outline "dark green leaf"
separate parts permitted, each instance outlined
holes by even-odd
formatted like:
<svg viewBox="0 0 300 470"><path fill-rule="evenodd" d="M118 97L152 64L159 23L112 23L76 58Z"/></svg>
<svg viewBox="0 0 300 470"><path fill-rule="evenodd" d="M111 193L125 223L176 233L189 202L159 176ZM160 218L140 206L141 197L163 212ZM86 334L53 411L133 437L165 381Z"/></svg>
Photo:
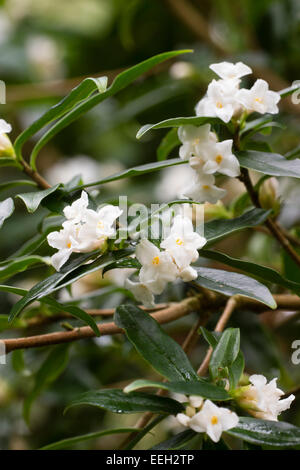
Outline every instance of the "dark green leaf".
<svg viewBox="0 0 300 470"><path fill-rule="evenodd" d="M125 329L126 334L137 350L150 365L164 376L170 380L177 381L191 381L199 379L184 351L161 327L150 315L137 307L132 305L121 305L116 310L114 318L116 324L120 327Z"/></svg>
<svg viewBox="0 0 300 470"><path fill-rule="evenodd" d="M195 282L206 288L223 294L228 296L239 295L257 300L267 305L272 309L276 309L276 303L272 295L267 287L255 280L247 276L240 274L217 269L197 267L198 277Z"/></svg>
<svg viewBox="0 0 300 470"><path fill-rule="evenodd" d="M249 169L255 170L262 173L274 176L285 176L297 178L300 178L300 159L289 160L279 154L272 153L260 152L251 150L247 151L242 151L237 154L241 167Z"/></svg>
<svg viewBox="0 0 300 470"><path fill-rule="evenodd" d="M43 200L52 193L53 193L58 189L60 185L58 184L48 189L31 193L18 194L16 197L21 199L24 203L29 213L31 213L35 212Z"/></svg>
<svg viewBox="0 0 300 470"><path fill-rule="evenodd" d="M71 408L77 406L88 405L108 410L115 413L136 413L149 411L162 414L176 414L184 410L184 408L182 404L170 398L138 392L134 392L130 394L126 394L122 390L114 389L107 389L105 390L91 391L83 394L69 404L66 409L65 412Z"/></svg>
<svg viewBox="0 0 300 470"><path fill-rule="evenodd" d="M13 181L5 182L0 184L0 191L6 190L12 188L10 187L23 186L35 186L36 188L37 184L33 181L29 180L15 180Z"/></svg>
<svg viewBox="0 0 300 470"><path fill-rule="evenodd" d="M255 208L234 219L218 219L207 222L204 226L204 235L207 240L209 245L216 242L229 235L236 232L246 228L250 228L262 224L266 220L271 211Z"/></svg>
<svg viewBox="0 0 300 470"><path fill-rule="evenodd" d="M209 123L213 125L216 124L225 124L219 118L209 117L194 116L190 117L180 117L168 119L155 124L147 124L141 127L138 132L136 136L138 139L140 138L149 131L152 130L164 128L171 128L176 127L176 128L181 126L191 124L189 125L200 126Z"/></svg>
<svg viewBox="0 0 300 470"><path fill-rule="evenodd" d="M224 389L219 387L204 380L199 379L193 382L159 382L148 380L141 379L133 382L124 389L124 392L129 393L138 389L151 387L156 388L168 390L172 392L181 394L190 395L196 395L216 401L227 400L230 398L228 394Z"/></svg>
<svg viewBox="0 0 300 470"><path fill-rule="evenodd" d="M157 160L160 161L166 160L170 153L176 146L180 144L180 141L178 137L178 133L177 128L172 128L166 135L161 142L157 150Z"/></svg>
<svg viewBox="0 0 300 470"><path fill-rule="evenodd" d="M135 428L120 428L101 431L86 434L77 436L70 438L64 439L45 446L39 450L56 450L61 449L65 450L73 446L78 443L93 439L97 439L104 436L109 435L126 433L139 432L139 428Z"/></svg>
<svg viewBox="0 0 300 470"><path fill-rule="evenodd" d="M285 422L268 421L245 417L240 417L238 425L235 427L225 432L228 434L237 437L251 443L261 445L265 445L277 447L292 447L300 445L300 428Z"/></svg>
<svg viewBox="0 0 300 470"><path fill-rule="evenodd" d="M39 264L50 264L49 259L41 257L42 256L33 255L29 256L22 257L15 259L0 267L0 280L2 281L17 274L26 270L31 266Z"/></svg>
<svg viewBox="0 0 300 470"><path fill-rule="evenodd" d="M188 442L198 434L193 430L189 429L182 432L158 444L151 448L151 450L173 450L177 449L182 446Z"/></svg>
<svg viewBox="0 0 300 470"><path fill-rule="evenodd" d="M227 255L217 251L205 250L201 250L200 253L204 258L207 258L235 268L245 272L249 275L259 279L263 281L268 281L294 291L300 296L300 283L292 281L284 277L279 273L273 269L268 267L263 266L247 261L245 261L230 257Z"/></svg>
<svg viewBox="0 0 300 470"><path fill-rule="evenodd" d="M232 365L236 358L239 352L240 344L240 332L238 328L227 328L223 333L217 344L214 349L210 361L209 368L213 378L216 378L219 374L219 370Z"/></svg>
<svg viewBox="0 0 300 470"><path fill-rule="evenodd" d="M229 377L230 386L231 390L236 388L243 373L245 365L244 355L240 350L236 358L232 364L228 367Z"/></svg>
<svg viewBox="0 0 300 470"><path fill-rule="evenodd" d="M284 98L292 94L300 89L300 85L298 82L297 84L291 85L291 86L284 89L279 92L279 93L281 96L281 98Z"/></svg>

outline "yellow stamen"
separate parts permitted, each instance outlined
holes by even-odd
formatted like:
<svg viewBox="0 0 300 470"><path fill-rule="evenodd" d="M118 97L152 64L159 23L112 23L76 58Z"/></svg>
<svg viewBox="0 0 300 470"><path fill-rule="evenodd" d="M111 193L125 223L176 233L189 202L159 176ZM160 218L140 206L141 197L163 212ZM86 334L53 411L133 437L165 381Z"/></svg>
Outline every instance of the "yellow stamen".
<svg viewBox="0 0 300 470"><path fill-rule="evenodd" d="M102 221L100 221L97 223L97 227L101 229L102 228L104 228L104 225Z"/></svg>
<svg viewBox="0 0 300 470"><path fill-rule="evenodd" d="M210 186L208 185L204 185L201 187L205 190L209 190L210 188Z"/></svg>
<svg viewBox="0 0 300 470"><path fill-rule="evenodd" d="M254 99L256 100L255 101L259 103L263 103L263 99L259 97L258 97Z"/></svg>
<svg viewBox="0 0 300 470"><path fill-rule="evenodd" d="M218 164L220 164L222 162L223 158L223 156L219 154L220 155L217 155L215 159Z"/></svg>
<svg viewBox="0 0 300 470"><path fill-rule="evenodd" d="M218 417L214 415L215 416L212 416L211 420L211 424L214 425L218 423Z"/></svg>
<svg viewBox="0 0 300 470"><path fill-rule="evenodd" d="M223 108L223 104L219 101L216 103L216 107L221 108L219 109Z"/></svg>
<svg viewBox="0 0 300 470"><path fill-rule="evenodd" d="M160 261L160 260L159 256L157 256L152 259L152 264L154 265L158 265Z"/></svg>
<svg viewBox="0 0 300 470"><path fill-rule="evenodd" d="M182 246L184 243L185 242L181 239L179 238L176 240L176 244L180 246Z"/></svg>
<svg viewBox="0 0 300 470"><path fill-rule="evenodd" d="M67 244L67 248L71 248L71 242L70 242L68 243Z"/></svg>

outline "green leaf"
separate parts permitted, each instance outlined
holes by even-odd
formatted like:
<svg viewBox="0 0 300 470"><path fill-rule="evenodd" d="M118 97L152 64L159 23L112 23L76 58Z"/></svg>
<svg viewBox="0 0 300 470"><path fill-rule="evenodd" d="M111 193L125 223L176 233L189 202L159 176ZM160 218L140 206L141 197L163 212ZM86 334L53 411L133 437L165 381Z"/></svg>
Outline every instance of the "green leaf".
<svg viewBox="0 0 300 470"><path fill-rule="evenodd" d="M66 413L71 407L86 405L98 407L116 413L136 413L150 411L154 413L165 414L176 414L184 410L184 408L182 404L170 398L139 392L134 392L130 394L126 394L122 390L114 389L107 389L103 390L90 391L83 394L69 404L65 410Z"/></svg>
<svg viewBox="0 0 300 470"><path fill-rule="evenodd" d="M149 131L164 128L171 128L176 127L176 128L181 126L191 124L189 125L200 126L209 123L213 125L218 124L224 125L223 121L218 118L210 117L193 116L191 117L180 117L168 119L155 124L147 124L141 127L138 132L136 136L137 139L141 138L144 135Z"/></svg>
<svg viewBox="0 0 300 470"><path fill-rule="evenodd" d="M159 162L155 162L136 166L118 173L95 182L90 183L81 185L76 188L76 190L83 189L87 187L95 186L108 183L130 177L139 176L146 174L166 168L171 166L183 164L187 164L189 162L183 160L179 158L170 159L165 161Z"/></svg>
<svg viewBox="0 0 300 470"><path fill-rule="evenodd" d="M168 416L164 415L158 415L153 420L152 419L148 425L141 429L141 431L133 437L133 438L124 449L125 450L129 450L133 449L138 442L147 434L158 424L162 421Z"/></svg>
<svg viewBox="0 0 300 470"><path fill-rule="evenodd" d="M262 224L266 220L269 215L271 211L262 209L255 208L246 212L242 215L233 219L218 219L207 222L204 226L204 235L208 242L208 245L215 243L227 236L244 229L253 227Z"/></svg>
<svg viewBox="0 0 300 470"><path fill-rule="evenodd" d="M205 288L218 292L227 296L239 295L260 301L274 310L276 307L276 303L272 295L267 287L255 280L247 276L240 274L217 269L200 267L196 267L198 274L198 278L195 282Z"/></svg>
<svg viewBox="0 0 300 470"><path fill-rule="evenodd" d="M0 184L0 191L6 190L17 186L32 186L37 187L37 185L34 181L28 180L12 180L14 181L5 182Z"/></svg>
<svg viewBox="0 0 300 470"><path fill-rule="evenodd" d="M293 85L282 90L278 93L281 95L281 98L284 98L292 94L296 91L300 89L300 83Z"/></svg>
<svg viewBox="0 0 300 470"><path fill-rule="evenodd" d="M42 136L33 149L31 157L32 161L35 161L37 155L41 148L59 132L94 107L99 104L107 98L112 96L126 87L155 66L169 59L185 53L192 52L191 50L183 50L179 51L173 51L159 54L138 64L119 74L114 80L110 87L107 88L105 92L90 97L71 110L60 119Z"/></svg>
<svg viewBox="0 0 300 470"><path fill-rule="evenodd" d="M160 161L166 160L170 153L176 146L180 144L180 141L178 137L178 133L177 128L172 128L166 135L162 140L157 150L157 160Z"/></svg>
<svg viewBox="0 0 300 470"><path fill-rule="evenodd" d="M278 272L271 268L260 265L247 261L236 259L218 251L205 250L201 250L200 253L204 258L207 258L235 268L245 272L247 275L252 276L259 279L263 281L268 281L291 290L300 295L300 283L292 281L284 277Z"/></svg>
<svg viewBox="0 0 300 470"><path fill-rule="evenodd" d="M279 154L263 152L254 151L253 149L248 151L242 151L237 153L238 158L241 166L245 168L255 170L262 173L274 176L285 176L297 178L300 178L300 159L289 160Z"/></svg>
<svg viewBox="0 0 300 470"><path fill-rule="evenodd" d="M48 196L53 193L58 189L60 185L58 184L48 189L31 193L18 194L16 197L21 199L24 203L29 213L31 213L35 212L43 200Z"/></svg>
<svg viewBox="0 0 300 470"><path fill-rule="evenodd" d="M71 90L71 92L58 103L53 106L29 127L19 135L15 142L15 150L18 157L20 157L22 148L25 142L44 127L68 112L78 104L90 96L95 91L99 91L99 93L103 93L106 89L107 83L107 77L97 77L99 78L88 77L81 82L78 86ZM31 166L35 169L35 163L33 159L31 162Z"/></svg>
<svg viewBox="0 0 300 470"><path fill-rule="evenodd" d="M159 382L148 380L141 379L133 382L124 388L124 393L130 393L138 389L149 387L157 388L171 391L171 392L183 394L188 395L197 395L215 401L219 401L226 400L230 399L229 395L224 389L219 387L204 380L198 379L197 381L189 382Z"/></svg>
<svg viewBox="0 0 300 470"><path fill-rule="evenodd" d="M16 350L12 351L12 366L15 371L15 372L20 373L24 371L25 367L24 357L23 350Z"/></svg>
<svg viewBox="0 0 300 470"><path fill-rule="evenodd" d="M300 145L298 146L285 154L285 158L288 159L293 159L299 156L300 156Z"/></svg>
<svg viewBox="0 0 300 470"><path fill-rule="evenodd" d="M84 276L97 270L99 270L115 262L121 258L130 255L133 251L133 249L124 249L99 256L98 252L87 253L77 256L66 264L61 270L37 284L24 295L24 297L15 304L10 314L10 321L13 321L25 307L35 300L39 300L48 295L74 282ZM86 264L86 262L94 258L98 253L98 257L93 262Z"/></svg>
<svg viewBox="0 0 300 470"><path fill-rule="evenodd" d="M165 377L174 381L194 381L199 379L184 351L161 327L151 316L137 307L132 305L121 305L116 310L114 317L115 323L120 327L124 329L128 338L143 357L150 365Z"/></svg>
<svg viewBox="0 0 300 470"><path fill-rule="evenodd" d="M223 333L216 346L213 351L210 361L209 367L212 377L214 378L218 377L220 369L231 366L237 357L240 349L240 330L237 328L227 328Z"/></svg>
<svg viewBox="0 0 300 470"><path fill-rule="evenodd" d="M0 267L0 280L2 281L17 274L26 270L30 267L37 264L43 264L50 265L49 258L45 258L37 255L27 256L18 258L13 260L5 265Z"/></svg>
<svg viewBox="0 0 300 470"><path fill-rule="evenodd" d="M38 371L36 375L34 388L27 396L24 402L23 413L24 418L27 423L29 423L31 407L36 398L40 395L45 388L46 388L58 378L64 370L68 362L68 349L69 345L64 344L54 347Z"/></svg>
<svg viewBox="0 0 300 470"><path fill-rule="evenodd" d="M230 386L231 390L236 388L243 373L245 365L244 355L243 354L240 350L236 358L232 364L228 367L229 378Z"/></svg>
<svg viewBox="0 0 300 470"><path fill-rule="evenodd" d="M5 220L11 216L14 211L14 203L12 199L13 198L8 198L3 201L0 202L0 228L1 228Z"/></svg>
<svg viewBox="0 0 300 470"><path fill-rule="evenodd" d="M182 432L158 444L151 448L151 450L175 450L189 442L192 438L194 438L197 434L196 432L190 429Z"/></svg>
<svg viewBox="0 0 300 470"><path fill-rule="evenodd" d="M109 435L126 433L130 433L139 432L139 428L135 428L120 428L101 431L86 434L77 436L70 438L65 439L49 444L41 448L40 450L56 450L61 449L65 450L69 448L74 446L75 444L83 442L88 440L97 439L104 436Z"/></svg>
<svg viewBox="0 0 300 470"><path fill-rule="evenodd" d="M200 329L200 330L208 344L214 349L217 345L219 340L219 338L221 335L221 333L217 332L211 332L205 328L201 326Z"/></svg>
<svg viewBox="0 0 300 470"><path fill-rule="evenodd" d="M247 417L240 417L238 425L236 427L226 431L226 434L242 439L247 442L259 445L265 445L275 447L292 447L300 445L300 428L288 423L263 420Z"/></svg>

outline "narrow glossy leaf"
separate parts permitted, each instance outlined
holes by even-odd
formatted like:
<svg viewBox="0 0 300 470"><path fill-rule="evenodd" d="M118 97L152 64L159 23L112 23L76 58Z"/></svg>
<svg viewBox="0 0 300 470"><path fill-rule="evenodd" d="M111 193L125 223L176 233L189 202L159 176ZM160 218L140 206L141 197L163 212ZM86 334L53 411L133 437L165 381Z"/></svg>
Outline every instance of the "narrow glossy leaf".
<svg viewBox="0 0 300 470"><path fill-rule="evenodd" d="M58 378L64 370L68 362L68 349L69 345L64 344L54 347L38 371L36 375L34 388L30 394L26 398L24 402L24 406L23 411L24 418L27 423L29 422L31 408L34 401L40 394L41 392Z"/></svg>
<svg viewBox="0 0 300 470"><path fill-rule="evenodd" d="M1 228L5 220L11 216L14 210L14 203L12 199L13 198L8 198L3 201L0 202L0 228Z"/></svg>
<svg viewBox="0 0 300 470"><path fill-rule="evenodd" d="M217 346L221 333L215 332L211 332L209 331L205 328L201 326L200 329L200 330L208 344L213 348L214 348Z"/></svg>
<svg viewBox="0 0 300 470"><path fill-rule="evenodd" d="M158 444L151 448L151 450L173 450L177 449L181 447L187 443L198 434L194 430L188 429Z"/></svg>
<svg viewBox="0 0 300 470"><path fill-rule="evenodd" d="M217 377L219 373L219 369L222 369L226 367L231 366L236 359L239 352L240 346L240 330L237 328L227 328L223 333L217 344L214 349L210 361L209 368L213 378Z"/></svg>
<svg viewBox="0 0 300 470"><path fill-rule="evenodd" d="M213 125L218 124L224 125L223 121L217 118L212 117L193 116L189 117L180 117L168 119L155 124L147 124L141 127L136 135L137 139L141 138L144 135L149 131L164 128L171 128L176 127L176 128L181 126L191 124L189 125L200 126L209 123Z"/></svg>
<svg viewBox="0 0 300 470"><path fill-rule="evenodd" d="M122 390L114 389L106 389L104 390L86 392L70 403L66 408L65 412L71 408L77 406L88 405L104 409L116 413L136 413L149 411L162 414L176 414L185 409L182 404L170 398L139 392L134 392L130 394L126 394Z"/></svg>
<svg viewBox="0 0 300 470"><path fill-rule="evenodd" d="M29 213L31 213L35 212L43 200L48 196L53 193L58 189L60 185L58 184L48 189L31 193L18 194L16 197L21 199L24 203Z"/></svg>
<svg viewBox="0 0 300 470"><path fill-rule="evenodd" d="M44 127L56 119L57 119L66 113L79 103L90 96L95 91L99 91L99 93L103 93L105 91L107 83L107 77L99 77L97 78L89 77L85 79L58 103L53 106L47 111L37 120L23 132L18 137L15 142L15 150L18 156L20 156L23 144L31 137Z"/></svg>
<svg viewBox="0 0 300 470"><path fill-rule="evenodd" d="M144 74L155 66L169 59L185 53L192 52L191 50L183 50L179 51L173 51L159 54L132 67L119 74L114 80L110 87L107 88L105 92L90 97L71 110L60 119L43 135L34 148L31 156L32 160L35 160L36 156L43 146L59 132L94 107L99 104L107 98L112 96L126 87L142 75Z"/></svg>
<svg viewBox="0 0 300 470"><path fill-rule="evenodd" d="M243 354L240 350L236 358L232 364L228 367L229 378L230 386L231 390L236 388L241 377L243 373L245 365L244 355Z"/></svg>
<svg viewBox="0 0 300 470"><path fill-rule="evenodd" d="M0 191L6 190L12 188L12 187L23 186L32 186L37 187L37 185L34 181L28 180L12 180L14 181L5 182L0 184Z"/></svg>
<svg viewBox="0 0 300 470"><path fill-rule="evenodd" d="M239 295L257 300L267 305L272 309L276 309L276 303L272 295L267 287L255 280L247 276L240 274L217 269L200 267L196 267L198 274L198 278L195 282L206 288L223 294L228 296Z"/></svg>
<svg viewBox="0 0 300 470"><path fill-rule="evenodd" d="M157 150L157 160L160 161L166 160L173 149L180 144L180 141L178 137L178 133L177 128L172 128L166 135L162 140Z"/></svg>
<svg viewBox="0 0 300 470"><path fill-rule="evenodd" d="M82 189L88 187L100 185L130 177L139 176L160 170L171 166L183 164L187 164L188 162L183 160L179 158L170 159L165 161L159 162L155 162L147 164L136 166L118 173L95 182L90 183L79 186L76 188L77 190Z"/></svg>
<svg viewBox="0 0 300 470"><path fill-rule="evenodd" d="M64 439L45 446L39 450L57 450L61 449L65 450L79 443L90 440L99 438L108 435L139 432L139 428L135 428L131 427L132 428L120 428L101 431L86 434Z"/></svg>
<svg viewBox="0 0 300 470"><path fill-rule="evenodd" d="M284 277L278 272L271 268L260 265L247 261L240 260L229 256L218 251L205 250L201 250L200 253L204 258L207 258L235 268L245 272L247 275L252 276L259 279L263 281L268 281L294 291L300 296L300 283L292 281Z"/></svg>
<svg viewBox="0 0 300 470"><path fill-rule="evenodd" d="M300 156L300 145L298 146L285 154L285 158L288 159L293 159Z"/></svg>
<svg viewBox="0 0 300 470"><path fill-rule="evenodd" d="M241 136L244 136L250 132L252 132L257 131L260 127L272 122L273 118L271 115L266 115L268 116L263 116L246 122L243 128L240 133Z"/></svg>
<svg viewBox="0 0 300 470"><path fill-rule="evenodd" d="M262 152L250 150L248 151L242 151L237 154L239 161L241 166L245 168L255 170L262 173L274 176L285 176L297 178L300 178L300 159L289 160L279 154Z"/></svg>
<svg viewBox="0 0 300 470"><path fill-rule="evenodd" d="M27 256L19 258L7 263L6 265L0 267L0 280L2 281L17 274L26 270L30 267L34 265L41 264L45 264L49 265L50 263L49 258L45 258L37 255Z"/></svg>
<svg viewBox="0 0 300 470"><path fill-rule="evenodd" d="M78 256L69 262L58 272L35 285L31 290L27 292L25 296L14 305L10 315L10 321L13 321L20 312L28 305L35 300L39 300L44 297L68 285L86 275L95 271L103 268L123 257L125 257L132 253L133 249L124 249L97 257L93 262L86 264L87 261L97 256L98 252L87 253Z"/></svg>
<svg viewBox="0 0 300 470"><path fill-rule="evenodd" d="M137 307L132 305L121 305L116 310L114 318L116 324L125 330L126 334L137 350L150 365L168 379L174 381L194 381L199 379L184 351L161 327L150 315Z"/></svg>
<svg viewBox="0 0 300 470"><path fill-rule="evenodd" d="M297 84L291 85L291 86L284 89L279 92L279 93L281 96L281 98L284 98L292 94L300 89L300 85L298 82Z"/></svg>
<svg viewBox="0 0 300 470"><path fill-rule="evenodd" d="M278 447L292 447L300 445L300 428L288 423L255 419L256 418L244 417L240 417L238 425L235 427L225 432L228 434L237 437L251 443L259 445L264 445Z"/></svg>
<svg viewBox="0 0 300 470"><path fill-rule="evenodd" d="M125 446L124 450L129 450L133 449L138 442L147 434L158 424L162 421L168 416L164 415L158 415L152 420L151 420L149 424L140 430L138 434L136 434L126 447Z"/></svg>
<svg viewBox="0 0 300 470"><path fill-rule="evenodd" d="M152 387L171 391L171 392L183 394L188 395L196 395L216 401L227 400L230 398L227 392L223 389L204 380L198 379L197 381L189 382L159 382L148 380L141 379L133 382L127 386L124 390L125 393L130 393L133 391L143 388Z"/></svg>
<svg viewBox="0 0 300 470"><path fill-rule="evenodd" d="M267 218L271 211L262 209L255 208L246 212L242 215L233 219L216 219L205 223L204 228L204 235L207 240L209 245L217 242L223 238L231 234L244 229L253 227L262 224Z"/></svg>

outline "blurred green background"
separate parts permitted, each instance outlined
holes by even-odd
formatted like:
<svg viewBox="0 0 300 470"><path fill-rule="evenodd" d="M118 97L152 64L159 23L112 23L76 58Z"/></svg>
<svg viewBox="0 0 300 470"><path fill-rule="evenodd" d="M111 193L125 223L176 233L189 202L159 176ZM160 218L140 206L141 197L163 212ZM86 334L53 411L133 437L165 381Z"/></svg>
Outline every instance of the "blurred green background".
<svg viewBox="0 0 300 470"><path fill-rule="evenodd" d="M282 89L300 78L300 2L295 0L74 0L0 0L0 78L7 84L7 104L1 106L1 116L13 125L13 139L44 111L67 93L85 77L107 75L110 82L119 71L160 52L190 47L194 52L162 65L116 96L106 101L59 134L42 151L38 162L39 170L51 183L66 182L80 172L85 183L113 174L124 168L156 160L156 150L165 131L150 133L140 142L134 136L141 125L171 117L192 115L197 101L202 97L213 74L208 68L210 63L224 60L245 62L253 68L254 76L247 79L250 86L257 76L266 79L274 90ZM134 417L113 416L89 409L62 416L63 407L78 393L87 389L126 383L130 379L152 373L122 337L80 342L71 346L69 366L56 382L38 398L33 407L30 428L22 418L23 399L32 391L36 371L50 350L44 349L11 356L7 366L0 365L0 449L36 448L58 439L111 426L134 423ZM269 377L281 374L281 384L288 389L296 385L300 377L300 366L291 365L291 341L300 338L300 324L295 320L277 330L268 316L258 317L250 313L241 318L237 313L232 321L242 328L242 347L247 359L247 372L265 373ZM100 191L101 200L108 200L121 194L127 195L130 200L147 204L175 199L178 189L190 175L175 167L152 175L108 185ZM225 252L281 269L287 277L300 279L299 271L284 259L277 247L264 234L247 232L219 245ZM0 233L0 255L3 260L36 234L46 211L41 209L29 217L20 200L14 214L4 225ZM266 136L275 151L286 153L300 144L300 105L294 105L289 98L281 105L283 129L276 129L271 136ZM101 289L101 296L83 305L108 308L122 301L122 294L105 295L109 290L109 282L121 283L120 278L102 281L99 274L75 287L72 294L77 297L90 290ZM285 202L280 218L286 227L297 226L300 220L300 186L285 178L279 185ZM27 288L52 271L44 267L30 270L9 280L11 284ZM193 320L185 318L167 328L180 342ZM81 448L115 448L118 437L111 437L82 445ZM239 195L243 188L231 180L225 205ZM12 295L1 295L1 313L7 314L15 299ZM300 425L299 401L286 416L287 421ZM14 169L5 168L0 171L0 183L20 176ZM161 425L152 442L169 434L174 424ZM193 353L195 364L199 362L206 348L202 340ZM161 299L177 300L183 293L174 288ZM2 337L23 333L14 331L1 333ZM44 244L39 251L44 255L50 254ZM2 199L16 193L8 191L2 194ZM29 153L33 141L24 150Z"/></svg>

